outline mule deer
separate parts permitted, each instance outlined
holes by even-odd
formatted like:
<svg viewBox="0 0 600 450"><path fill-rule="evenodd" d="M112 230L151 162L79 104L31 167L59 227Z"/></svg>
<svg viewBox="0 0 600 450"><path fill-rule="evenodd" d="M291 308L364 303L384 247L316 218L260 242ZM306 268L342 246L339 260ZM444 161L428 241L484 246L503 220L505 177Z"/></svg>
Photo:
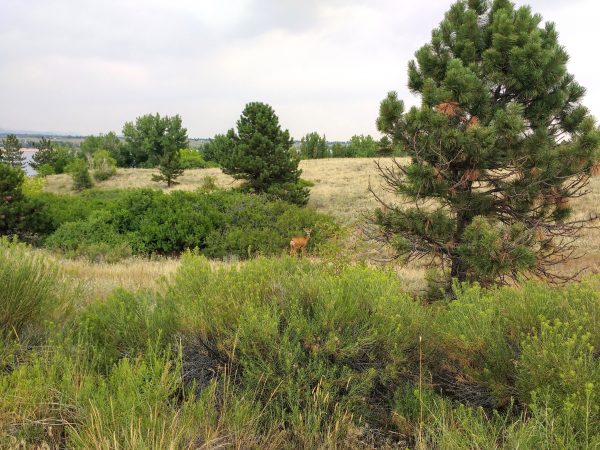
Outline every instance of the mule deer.
<svg viewBox="0 0 600 450"><path fill-rule="evenodd" d="M308 243L310 239L310 236L312 229L304 229L306 236L292 237L290 241L290 255L296 256L298 250L300 250L302 256L304 256L305 250Z"/></svg>

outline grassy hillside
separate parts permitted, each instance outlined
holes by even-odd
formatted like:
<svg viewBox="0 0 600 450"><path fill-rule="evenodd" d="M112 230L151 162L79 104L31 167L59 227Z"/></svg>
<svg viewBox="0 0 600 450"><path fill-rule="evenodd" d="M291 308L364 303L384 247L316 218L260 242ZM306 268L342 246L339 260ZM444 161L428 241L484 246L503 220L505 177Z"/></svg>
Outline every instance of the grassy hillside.
<svg viewBox="0 0 600 450"><path fill-rule="evenodd" d="M318 159L301 161L302 177L314 183L311 192L309 207L333 216L340 224L346 226L343 249L347 257L356 260L374 262L378 255L378 247L364 241L360 228L363 213L374 210L379 205L368 191L369 182L385 201L400 201L394 195L384 190L382 186L372 158L348 158L346 159ZM600 229L590 229L585 231L579 245L583 256L570 262L563 270L572 272L587 267L589 273L600 273ZM102 189L153 187L160 189L160 185L151 181L151 175L157 171L150 169L119 169L116 176L97 185ZM193 191L204 185L209 176L219 187L230 188L237 183L218 169L187 170L180 179L181 184L171 189ZM574 218L582 218L592 214L600 214L600 177L590 179L589 195L573 200L572 205L575 211ZM412 289L419 291L424 288L424 270L417 263L397 269L399 274ZM71 178L67 175L55 175L49 177L45 189L50 192L61 193L71 193Z"/></svg>

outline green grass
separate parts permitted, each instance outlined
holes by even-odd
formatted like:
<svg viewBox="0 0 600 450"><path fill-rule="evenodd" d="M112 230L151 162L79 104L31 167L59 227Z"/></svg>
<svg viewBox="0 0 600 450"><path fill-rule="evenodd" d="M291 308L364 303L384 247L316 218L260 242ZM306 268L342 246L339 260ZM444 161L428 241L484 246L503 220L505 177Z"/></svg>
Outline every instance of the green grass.
<svg viewBox="0 0 600 450"><path fill-rule="evenodd" d="M474 286L457 287L455 300L425 304L407 294L395 273L359 265L301 260L288 257L258 258L242 264L217 266L195 253L186 253L177 271L150 292L118 290L102 299L79 295L54 262L23 246L5 240L1 242L2 306L29 313L8 316L13 332L2 335L2 369L0 373L0 447L105 449L188 448L436 448L451 449L480 448L591 449L600 446L600 363L600 304L599 279L556 289L534 283L486 291Z"/></svg>

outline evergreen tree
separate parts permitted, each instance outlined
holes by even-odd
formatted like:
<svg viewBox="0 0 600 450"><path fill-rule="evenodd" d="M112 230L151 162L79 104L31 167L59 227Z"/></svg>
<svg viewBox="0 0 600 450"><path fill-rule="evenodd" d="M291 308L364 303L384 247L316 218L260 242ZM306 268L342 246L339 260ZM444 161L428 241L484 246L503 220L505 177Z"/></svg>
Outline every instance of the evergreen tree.
<svg viewBox="0 0 600 450"><path fill-rule="evenodd" d="M38 232L43 231L46 225L46 217L43 213L43 206L42 202L36 199L31 199L26 197L23 192L23 186L25 175L21 169L5 164L0 163L0 235L16 235L23 239L32 237Z"/></svg>
<svg viewBox="0 0 600 450"><path fill-rule="evenodd" d="M182 163L180 151L174 147L168 149L160 160L159 165L159 175L152 175L152 180L156 182L166 182L168 187L177 184L176 179L183 174L184 170L183 163Z"/></svg>
<svg viewBox="0 0 600 450"><path fill-rule="evenodd" d="M298 168L299 161L292 147L294 143L287 130L282 131L279 120L274 111L269 105L257 102L247 104L237 124L237 133L231 129L228 134L232 142L231 151L221 157L221 162L224 172L231 175L235 178L245 180L245 188L256 193L266 193L278 198L302 205L307 203L309 194L307 187L301 182L300 177L301 172Z"/></svg>
<svg viewBox="0 0 600 450"><path fill-rule="evenodd" d="M429 255L446 270L448 276L461 280L477 280L485 284L516 279L519 273L556 281L568 278L551 270L572 256L574 239L587 220L571 220L570 199L583 195L590 176L600 171L597 161L600 133L581 101L585 91L566 70L567 54L558 42L558 35L552 23L541 26L541 16L532 14L530 7L517 8L508 0L456 2L433 33L431 41L416 52L416 60L409 63L409 89L422 97L422 105L405 112L403 103L393 91L381 103L377 127L411 156L410 165L378 166L389 188L414 202L414 207L386 204L375 213L379 239L392 243L398 254L413 259Z"/></svg>
<svg viewBox="0 0 600 450"><path fill-rule="evenodd" d="M301 139L300 146L300 153L301 157L306 159L325 158L330 156L329 150L325 136L320 136L317 132L309 133Z"/></svg>
<svg viewBox="0 0 600 450"><path fill-rule="evenodd" d="M53 166L54 160L54 147L52 141L44 137L42 137L39 141L34 144L34 146L37 150L33 156L30 165L37 171L39 167L45 164L48 165Z"/></svg>
<svg viewBox="0 0 600 450"><path fill-rule="evenodd" d="M1 162L13 167L17 167L24 168L25 164L25 158L21 150L21 143L15 134L10 134L3 140L2 144L3 150L1 154Z"/></svg>

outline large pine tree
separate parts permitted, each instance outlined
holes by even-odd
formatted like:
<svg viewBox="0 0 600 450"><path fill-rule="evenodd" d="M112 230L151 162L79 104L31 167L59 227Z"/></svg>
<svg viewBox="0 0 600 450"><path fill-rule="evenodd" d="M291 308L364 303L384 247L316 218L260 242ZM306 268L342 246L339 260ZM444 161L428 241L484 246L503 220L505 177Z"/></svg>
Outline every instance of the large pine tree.
<svg viewBox="0 0 600 450"><path fill-rule="evenodd" d="M237 179L245 180L244 188L256 193L264 193L294 203L302 205L307 203L309 195L308 189L304 186L300 179L301 170L298 168L299 160L293 147L293 140L290 136L288 130L282 130L277 116L271 106L258 102L253 102L246 105L237 124L237 133L231 129L227 135L230 143L229 148L220 157L223 171Z"/></svg>
<svg viewBox="0 0 600 450"><path fill-rule="evenodd" d="M507 0L465 0L454 3L437 29L433 29L431 41L416 52L416 60L409 63L409 89L422 98L421 106L405 112L403 103L393 91L381 103L377 126L411 157L409 165L378 166L387 186L406 200L403 204L385 204L376 212L377 238L393 244L397 254L411 259L429 257L433 264L441 264L448 276L460 280L477 280L486 284L517 278L519 273L538 276L555 281L568 278L554 269L573 255L575 238L588 221L571 219L570 200L585 194L590 176L600 171L597 161L600 134L589 112L581 103L585 91L567 71L568 55L558 42L558 35L553 24L546 23L528 7L517 8Z"/></svg>

